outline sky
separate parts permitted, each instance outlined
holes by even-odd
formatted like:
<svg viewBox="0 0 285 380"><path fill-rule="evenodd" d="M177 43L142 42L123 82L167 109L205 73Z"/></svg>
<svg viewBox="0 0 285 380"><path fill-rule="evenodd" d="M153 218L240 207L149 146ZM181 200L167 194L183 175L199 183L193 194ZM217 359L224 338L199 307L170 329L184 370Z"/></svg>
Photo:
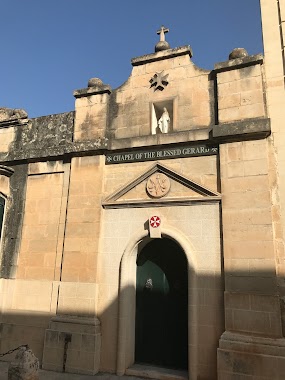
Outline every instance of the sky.
<svg viewBox="0 0 285 380"><path fill-rule="evenodd" d="M132 71L131 58L152 53L159 38L156 32L162 24L169 28L166 38L172 48L189 44L193 50L193 61L197 66L211 70L215 63L227 60L230 52L236 47L245 47L250 55L263 53L259 0L99 0L1 0L0 11L1 15L0 30L1 45L0 62L0 107L19 108L25 109L30 117L35 117L74 110L74 100L73 93L75 89L86 88L88 80L93 77L97 77L113 88L117 88L127 80Z"/></svg>

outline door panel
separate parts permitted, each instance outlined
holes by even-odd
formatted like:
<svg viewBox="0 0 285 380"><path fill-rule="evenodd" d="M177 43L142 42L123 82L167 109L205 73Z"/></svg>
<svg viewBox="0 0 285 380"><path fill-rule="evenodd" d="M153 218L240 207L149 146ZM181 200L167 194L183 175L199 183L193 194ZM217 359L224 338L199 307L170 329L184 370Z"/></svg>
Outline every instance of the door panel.
<svg viewBox="0 0 285 380"><path fill-rule="evenodd" d="M184 253L176 243L169 239L155 239L146 245L139 254L137 261L136 315L136 336L135 359L137 363L146 363L171 368L187 369L187 345L188 341L187 316L188 285L187 276L187 262Z"/></svg>

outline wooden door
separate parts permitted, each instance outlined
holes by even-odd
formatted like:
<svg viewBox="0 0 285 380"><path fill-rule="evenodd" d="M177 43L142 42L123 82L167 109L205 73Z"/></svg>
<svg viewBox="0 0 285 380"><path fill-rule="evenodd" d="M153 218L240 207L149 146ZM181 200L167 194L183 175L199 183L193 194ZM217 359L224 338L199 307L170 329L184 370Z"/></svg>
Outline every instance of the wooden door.
<svg viewBox="0 0 285 380"><path fill-rule="evenodd" d="M188 345L188 315L187 311L188 299L187 262L184 254L180 246L170 239L155 239L146 245L139 254L137 261L136 308L136 332L135 359L136 363L144 363L168 368L187 369Z"/></svg>

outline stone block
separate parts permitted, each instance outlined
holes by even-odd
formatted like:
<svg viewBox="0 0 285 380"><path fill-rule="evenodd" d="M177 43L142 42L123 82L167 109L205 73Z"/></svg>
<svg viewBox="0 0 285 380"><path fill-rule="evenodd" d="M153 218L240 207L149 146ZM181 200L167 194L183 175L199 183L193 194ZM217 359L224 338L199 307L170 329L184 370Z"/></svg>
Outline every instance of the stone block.
<svg viewBox="0 0 285 380"><path fill-rule="evenodd" d="M235 226L228 226L225 230L225 240L234 242L235 241L272 241L273 235L272 227L269 225L261 226L263 225L249 225L245 226L241 225L237 225ZM268 261L264 266L264 269L267 268Z"/></svg>
<svg viewBox="0 0 285 380"><path fill-rule="evenodd" d="M57 341L57 346L51 347L45 347L44 349L43 364L43 368L46 369L51 369L50 366L51 365L55 366L57 371L62 372L63 362L63 358L64 352L63 347L59 347L58 343Z"/></svg>
<svg viewBox="0 0 285 380"><path fill-rule="evenodd" d="M240 240L238 241L226 240L224 245L225 249L225 256L228 260L229 258L234 259L248 259L246 260L253 259L274 259L274 249L272 241L252 241Z"/></svg>
<svg viewBox="0 0 285 380"><path fill-rule="evenodd" d="M225 194L223 199L224 203L223 204L226 210L229 208L234 209L257 209L261 209L268 208L271 203L271 195L269 191L260 191L253 194L249 192L243 192L237 193Z"/></svg>
<svg viewBox="0 0 285 380"><path fill-rule="evenodd" d="M198 127L205 126L209 126L211 123L211 119L210 112L207 112L206 110L205 115L197 117L192 117L190 120L190 126L193 126L191 125ZM209 113L208 117L207 114L207 113Z"/></svg>
<svg viewBox="0 0 285 380"><path fill-rule="evenodd" d="M225 282L226 286L225 287L228 291L232 292L251 293L266 294L270 295L271 294L276 294L277 290L277 285L276 278L268 277L258 277L257 274L254 276L250 276L242 275L238 276L228 275L225 276Z"/></svg>
<svg viewBox="0 0 285 380"><path fill-rule="evenodd" d="M100 199L97 195L93 196L85 195L71 195L69 198L68 208L71 209L82 209L82 208L86 209L93 208L91 209L98 207Z"/></svg>
<svg viewBox="0 0 285 380"><path fill-rule="evenodd" d="M248 310L251 308L250 299L250 294L233 293L226 291L225 292L225 308L228 309L244 309Z"/></svg>
<svg viewBox="0 0 285 380"><path fill-rule="evenodd" d="M261 334L265 334L269 336L272 336L270 321L270 313L251 311L253 310L239 310L233 309L233 330L235 331L257 333Z"/></svg>
<svg viewBox="0 0 285 380"><path fill-rule="evenodd" d="M71 222L67 224L66 233L67 236L77 238L88 238L93 235L98 236L100 224L98 223L71 223Z"/></svg>
<svg viewBox="0 0 285 380"><path fill-rule="evenodd" d="M245 165L244 161L233 161L228 163L227 172L227 176L228 178L243 177L245 174Z"/></svg>
<svg viewBox="0 0 285 380"><path fill-rule="evenodd" d="M61 372L64 366L67 373L77 373L94 375L98 372L100 363L101 339L100 324L98 320L90 319L85 319L65 317L58 317L50 322L50 329L46 331L43 360L43 368L46 369L59 368L61 365ZM64 357L66 357L66 361L64 364Z"/></svg>
<svg viewBox="0 0 285 380"><path fill-rule="evenodd" d="M45 343L46 347L57 347L59 338L59 333L58 331L50 330L46 330L45 335Z"/></svg>
<svg viewBox="0 0 285 380"><path fill-rule="evenodd" d="M217 73L217 81L218 85L220 85L224 83L227 83L235 81L240 79L240 71L238 70L227 70L229 71L225 71Z"/></svg>
<svg viewBox="0 0 285 380"><path fill-rule="evenodd" d="M252 192L257 191L262 191L266 188L269 188L269 180L267 175L254 175L252 176L241 176L231 177L223 181L222 188L224 193L240 193L252 191ZM244 167L246 171L249 171L249 168L247 168L247 164L245 162ZM226 223L224 228L228 229L228 225ZM231 166L231 170L233 169Z"/></svg>
<svg viewBox="0 0 285 380"><path fill-rule="evenodd" d="M139 88L145 87L149 88L150 87L150 83L149 81L151 77L151 75L147 72L149 72L147 68L146 69L147 74L142 74L131 78L130 84L132 88L136 91L140 91L135 89L141 89Z"/></svg>
<svg viewBox="0 0 285 380"><path fill-rule="evenodd" d="M156 72L160 72L164 70L168 70L172 68L173 66L173 58L165 60L164 60L147 63L145 67L146 69L145 71L147 75L148 80L149 81L150 77L149 73L150 74L155 74ZM185 57L183 57L183 62L185 62ZM149 86L149 82L148 82L148 83Z"/></svg>
<svg viewBox="0 0 285 380"><path fill-rule="evenodd" d="M235 107L239 107L241 104L241 94L239 93L235 93L227 96L219 97L218 102L219 110Z"/></svg>
<svg viewBox="0 0 285 380"><path fill-rule="evenodd" d="M198 308L198 312L199 324L204 325L212 326L218 328L216 327L220 327L223 325L223 321L224 319L222 311L217 304L215 308L215 306L203 305L199 305Z"/></svg>
<svg viewBox="0 0 285 380"><path fill-rule="evenodd" d="M271 225L272 222L271 217L271 210L269 204L267 208L253 209L255 210L249 209L239 209L241 210L233 209L229 209L223 210L223 216L224 224L228 226L226 229L231 229L235 225L243 224L244 225Z"/></svg>
<svg viewBox="0 0 285 380"><path fill-rule="evenodd" d="M252 294L250 296L250 301L251 309L257 311L269 312L274 313L279 313L280 311L280 303L279 298L280 297L272 295L270 296L266 295L262 295Z"/></svg>
<svg viewBox="0 0 285 380"><path fill-rule="evenodd" d="M263 158L261 159L248 160L245 162L244 169L244 173L246 176L250 176L263 175L268 174L268 163L267 159Z"/></svg>
<svg viewBox="0 0 285 380"><path fill-rule="evenodd" d="M262 90L253 90L249 91L243 91L241 94L240 104L243 106L244 105L251 105L264 102L264 96Z"/></svg>
<svg viewBox="0 0 285 380"><path fill-rule="evenodd" d="M246 105L242 105L240 106L238 116L239 114L239 119L243 119L260 117L264 117L265 115L265 108L263 103L255 103L253 104Z"/></svg>
<svg viewBox="0 0 285 380"><path fill-rule="evenodd" d="M242 94L248 91L258 91L261 93L263 93L263 88L262 77L260 76L256 76L258 77L252 77L244 78L239 81L239 85L241 93ZM263 98L260 98L262 103L264 100Z"/></svg>
<svg viewBox="0 0 285 380"><path fill-rule="evenodd" d="M280 378L279 366L283 365L285 358L280 356L259 354L258 352L239 352L235 351L218 349L218 367L219 379L242 379L260 380L266 379L279 380Z"/></svg>
<svg viewBox="0 0 285 380"><path fill-rule="evenodd" d="M136 76L145 74L145 67L146 69L145 65L141 65L139 66L134 66L132 70L132 76Z"/></svg>
<svg viewBox="0 0 285 380"><path fill-rule="evenodd" d="M64 314L70 314L89 316L94 316L95 312L95 301L96 297L97 289L96 285L91 283L90 284L84 283L72 283L66 282L61 284L59 293L58 304L58 309L59 313ZM81 278L78 279L81 280Z"/></svg>
<svg viewBox="0 0 285 380"><path fill-rule="evenodd" d="M9 182L9 178L5 177L1 175L0 176L0 190L3 194L10 195L10 189Z"/></svg>
<svg viewBox="0 0 285 380"><path fill-rule="evenodd" d="M0 151L1 153L5 153L9 152L10 145L12 144L15 138L15 128L13 127L7 127L9 128L1 129L0 134Z"/></svg>
<svg viewBox="0 0 285 380"><path fill-rule="evenodd" d="M17 353L14 361L9 364L8 373L8 380L39 380L39 361L30 349L26 348L20 348Z"/></svg>
<svg viewBox="0 0 285 380"><path fill-rule="evenodd" d="M264 278L265 277L274 277L276 274L276 264L273 258L269 259L250 259L248 260L249 266L249 273L253 274L256 273L263 273Z"/></svg>

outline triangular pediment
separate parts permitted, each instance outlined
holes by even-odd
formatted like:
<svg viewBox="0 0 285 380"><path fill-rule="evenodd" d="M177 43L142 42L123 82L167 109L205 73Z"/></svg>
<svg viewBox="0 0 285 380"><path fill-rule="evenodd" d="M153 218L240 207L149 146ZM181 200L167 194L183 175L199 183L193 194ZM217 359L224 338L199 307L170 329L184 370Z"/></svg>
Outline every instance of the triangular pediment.
<svg viewBox="0 0 285 380"><path fill-rule="evenodd" d="M166 203L176 203L180 204L185 203L201 201L219 201L221 198L221 194L216 192L159 163L157 163L136 178L117 190L106 198L103 203L103 207L108 208L131 207L129 206L140 207L146 207L149 205L158 205Z"/></svg>

